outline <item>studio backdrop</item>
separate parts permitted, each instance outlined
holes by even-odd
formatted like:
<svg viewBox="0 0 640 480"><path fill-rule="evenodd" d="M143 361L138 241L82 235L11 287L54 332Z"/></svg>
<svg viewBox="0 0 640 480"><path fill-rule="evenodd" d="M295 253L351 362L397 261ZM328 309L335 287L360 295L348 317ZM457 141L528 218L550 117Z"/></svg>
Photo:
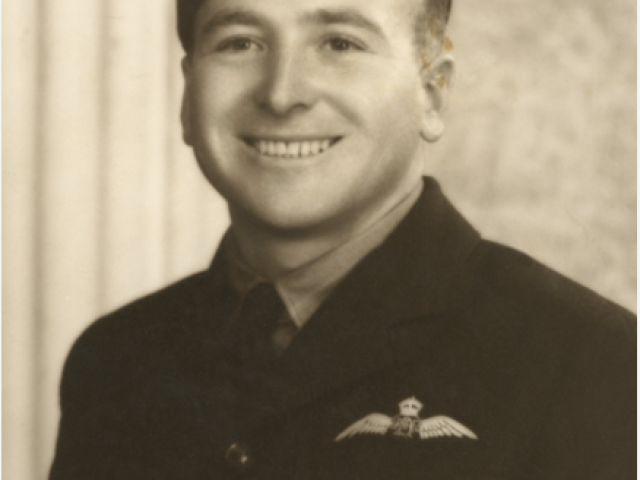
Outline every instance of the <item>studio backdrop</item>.
<svg viewBox="0 0 640 480"><path fill-rule="evenodd" d="M58 388L63 362L74 339L98 316L189 273L207 267L228 221L224 203L201 177L189 150L181 142L179 115L182 81L179 65L181 54L175 31L174 0L5 0L3 7L3 379L3 471L5 480L44 479L53 455L58 419ZM425 172L436 176L454 202L487 238L515 246L627 307L636 310L636 2L632 0L539 0L455 0L450 35L458 67L442 141L425 149Z"/></svg>

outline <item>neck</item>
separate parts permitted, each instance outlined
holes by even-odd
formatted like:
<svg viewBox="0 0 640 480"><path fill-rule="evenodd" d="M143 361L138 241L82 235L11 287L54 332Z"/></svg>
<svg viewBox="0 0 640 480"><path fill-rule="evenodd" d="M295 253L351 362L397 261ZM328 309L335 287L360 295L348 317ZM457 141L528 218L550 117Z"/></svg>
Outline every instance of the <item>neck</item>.
<svg viewBox="0 0 640 480"><path fill-rule="evenodd" d="M360 233L367 230L403 202L417 199L422 188L422 178L419 181L397 190L393 196L379 203L375 208L362 212L357 216L345 219L332 225L310 230L296 230L280 229L256 221L251 217L240 212L230 206L229 210L232 224L232 232L244 259L255 271L265 278L272 281L318 258L341 245Z"/></svg>

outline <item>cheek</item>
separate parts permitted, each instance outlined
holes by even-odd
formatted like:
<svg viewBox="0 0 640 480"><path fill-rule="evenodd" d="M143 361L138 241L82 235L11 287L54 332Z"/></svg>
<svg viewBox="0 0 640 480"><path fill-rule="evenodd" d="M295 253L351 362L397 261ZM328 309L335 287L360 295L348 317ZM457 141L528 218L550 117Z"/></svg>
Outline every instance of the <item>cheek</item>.
<svg viewBox="0 0 640 480"><path fill-rule="evenodd" d="M415 71L406 69L390 70L387 64L386 68L374 68L351 72L347 80L333 83L330 87L341 100L337 104L344 106L344 114L360 124L376 130L400 130L404 131L413 124L414 129L418 128L424 97Z"/></svg>
<svg viewBox="0 0 640 480"><path fill-rule="evenodd" d="M192 111L195 112L201 124L211 127L211 123L218 122L225 126L232 118L231 114L239 109L243 99L247 97L248 86L246 84L246 76L239 75L224 69L204 68L196 72L191 85L192 94L190 99Z"/></svg>
<svg viewBox="0 0 640 480"><path fill-rule="evenodd" d="M228 92L227 95L222 94L226 88L224 85L212 79L198 82L193 86L193 94L191 97L191 107L196 116L199 126L204 127L210 127L209 123L216 120L222 115L227 106ZM220 88L217 88L213 85L220 85Z"/></svg>
<svg viewBox="0 0 640 480"><path fill-rule="evenodd" d="M421 111L416 97L408 94L409 92L400 95L384 95L371 100L372 107L368 113L366 120L370 133L374 138L374 143L385 156L391 156L395 157L399 155L406 156L419 144L420 133Z"/></svg>

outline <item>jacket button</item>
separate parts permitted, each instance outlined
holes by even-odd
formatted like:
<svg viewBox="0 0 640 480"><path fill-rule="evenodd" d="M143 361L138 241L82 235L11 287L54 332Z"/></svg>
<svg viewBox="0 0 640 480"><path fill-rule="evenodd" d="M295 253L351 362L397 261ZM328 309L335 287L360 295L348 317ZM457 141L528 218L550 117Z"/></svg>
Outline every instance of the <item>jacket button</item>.
<svg viewBox="0 0 640 480"><path fill-rule="evenodd" d="M230 445L225 454L225 459L228 465L234 470L239 473L244 473L248 471L255 461L250 451L249 447L245 444L237 442Z"/></svg>

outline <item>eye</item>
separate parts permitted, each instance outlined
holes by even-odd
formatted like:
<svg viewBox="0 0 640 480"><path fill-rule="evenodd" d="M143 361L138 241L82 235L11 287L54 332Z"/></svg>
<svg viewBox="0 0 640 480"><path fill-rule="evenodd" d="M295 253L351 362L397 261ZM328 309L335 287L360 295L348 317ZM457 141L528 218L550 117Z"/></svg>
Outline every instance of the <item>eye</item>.
<svg viewBox="0 0 640 480"><path fill-rule="evenodd" d="M235 37L224 41L217 47L216 51L222 51L239 52L253 50L262 50L262 46L255 41L250 38L246 37Z"/></svg>
<svg viewBox="0 0 640 480"><path fill-rule="evenodd" d="M351 40L343 37L335 37L328 40L327 45L328 48L334 51L352 51L350 50L360 51L364 50L362 47Z"/></svg>

